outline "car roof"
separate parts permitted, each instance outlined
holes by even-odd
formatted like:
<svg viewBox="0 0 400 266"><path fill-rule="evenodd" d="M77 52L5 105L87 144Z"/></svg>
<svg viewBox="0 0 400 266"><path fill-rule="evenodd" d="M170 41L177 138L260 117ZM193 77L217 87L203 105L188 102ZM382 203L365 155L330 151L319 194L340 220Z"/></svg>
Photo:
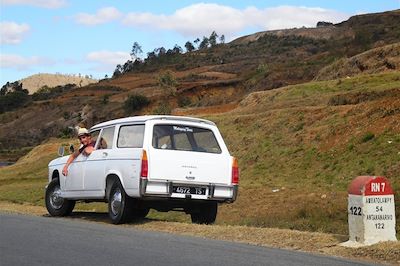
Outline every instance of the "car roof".
<svg viewBox="0 0 400 266"><path fill-rule="evenodd" d="M117 119L112 120L101 123L95 125L90 129L92 130L100 128L117 124L136 123L143 123L149 120L171 120L176 121L191 122L204 123L206 124L215 126L215 123L211 121L203 119L190 117L181 116L161 115L146 115L144 116L136 116Z"/></svg>

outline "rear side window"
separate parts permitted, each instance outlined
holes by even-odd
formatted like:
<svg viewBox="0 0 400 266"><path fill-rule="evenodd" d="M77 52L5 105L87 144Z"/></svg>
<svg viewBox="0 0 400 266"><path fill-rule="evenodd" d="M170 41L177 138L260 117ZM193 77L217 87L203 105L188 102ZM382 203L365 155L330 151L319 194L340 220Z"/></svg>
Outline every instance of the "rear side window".
<svg viewBox="0 0 400 266"><path fill-rule="evenodd" d="M159 149L175 150L190 151L198 152L217 153L221 153L221 150L215 137L213 132L211 130L197 127L178 125L155 125L153 131L153 137L152 144L154 148Z"/></svg>
<svg viewBox="0 0 400 266"><path fill-rule="evenodd" d="M142 148L143 146L144 132L144 125L128 125L126 126L121 126L119 130L118 138L117 143L117 147L122 148Z"/></svg>

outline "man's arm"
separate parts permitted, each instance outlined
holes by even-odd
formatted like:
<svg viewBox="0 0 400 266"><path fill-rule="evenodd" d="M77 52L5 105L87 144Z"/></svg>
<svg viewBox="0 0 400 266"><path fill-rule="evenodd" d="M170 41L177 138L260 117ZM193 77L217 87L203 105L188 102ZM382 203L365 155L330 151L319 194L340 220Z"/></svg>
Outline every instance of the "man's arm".
<svg viewBox="0 0 400 266"><path fill-rule="evenodd" d="M68 174L68 168L71 163L77 158L75 157L78 157L80 153L79 151L75 151L75 152L71 154L66 163L63 169L62 174L65 176L69 175Z"/></svg>

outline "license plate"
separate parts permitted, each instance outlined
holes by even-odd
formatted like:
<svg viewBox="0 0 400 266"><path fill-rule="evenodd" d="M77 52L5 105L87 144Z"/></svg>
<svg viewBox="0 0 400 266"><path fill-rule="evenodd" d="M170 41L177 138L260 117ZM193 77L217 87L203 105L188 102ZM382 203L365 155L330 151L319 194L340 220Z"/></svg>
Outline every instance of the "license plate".
<svg viewBox="0 0 400 266"><path fill-rule="evenodd" d="M206 188L202 187L193 187L177 186L173 186L173 193L184 194L202 195L205 195L206 193Z"/></svg>

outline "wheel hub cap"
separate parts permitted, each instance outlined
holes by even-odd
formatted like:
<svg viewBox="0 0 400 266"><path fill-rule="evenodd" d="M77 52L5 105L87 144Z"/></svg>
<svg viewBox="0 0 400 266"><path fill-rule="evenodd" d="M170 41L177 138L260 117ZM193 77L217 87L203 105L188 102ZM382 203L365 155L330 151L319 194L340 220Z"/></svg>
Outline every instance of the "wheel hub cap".
<svg viewBox="0 0 400 266"><path fill-rule="evenodd" d="M62 206L64 202L64 200L61 196L61 191L59 187L56 187L53 191L50 196L50 202L51 206L55 209L60 209Z"/></svg>
<svg viewBox="0 0 400 266"><path fill-rule="evenodd" d="M122 202L121 195L121 191L118 189L116 189L112 197L111 202L111 210L114 215L118 215L120 213Z"/></svg>

